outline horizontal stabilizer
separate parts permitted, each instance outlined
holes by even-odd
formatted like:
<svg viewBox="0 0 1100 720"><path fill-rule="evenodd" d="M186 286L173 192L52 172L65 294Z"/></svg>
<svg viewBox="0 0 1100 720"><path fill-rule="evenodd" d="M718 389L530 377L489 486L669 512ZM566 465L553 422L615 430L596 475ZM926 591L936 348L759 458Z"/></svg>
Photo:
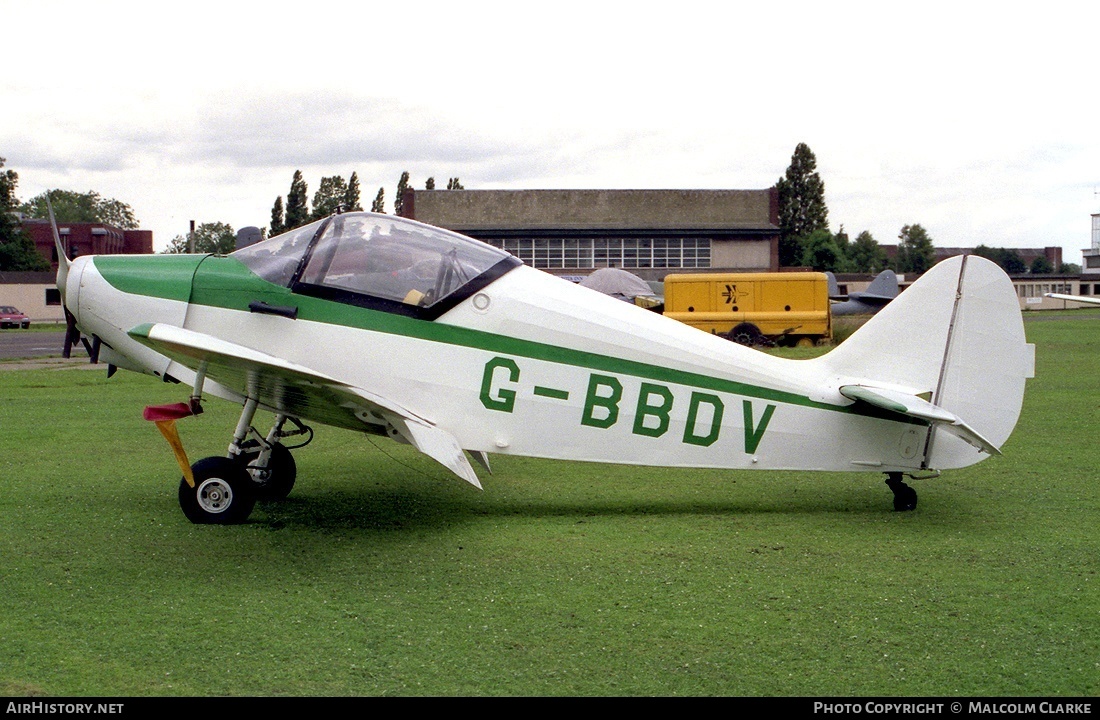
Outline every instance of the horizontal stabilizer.
<svg viewBox="0 0 1100 720"><path fill-rule="evenodd" d="M899 390L861 385L845 385L838 388L841 394L850 399L864 402L879 408L928 421L952 433L971 445L990 455L1001 455L1001 450L953 413L912 394Z"/></svg>

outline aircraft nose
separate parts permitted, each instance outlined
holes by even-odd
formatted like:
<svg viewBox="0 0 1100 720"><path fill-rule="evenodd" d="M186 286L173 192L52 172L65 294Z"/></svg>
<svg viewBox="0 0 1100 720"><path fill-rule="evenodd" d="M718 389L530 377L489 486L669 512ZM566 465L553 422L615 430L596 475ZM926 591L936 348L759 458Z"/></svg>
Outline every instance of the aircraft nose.
<svg viewBox="0 0 1100 720"><path fill-rule="evenodd" d="M88 258L77 258L71 262L67 275L63 283L59 283L59 288L61 292L63 305L75 319L79 326L80 318L80 300L83 274L88 262Z"/></svg>

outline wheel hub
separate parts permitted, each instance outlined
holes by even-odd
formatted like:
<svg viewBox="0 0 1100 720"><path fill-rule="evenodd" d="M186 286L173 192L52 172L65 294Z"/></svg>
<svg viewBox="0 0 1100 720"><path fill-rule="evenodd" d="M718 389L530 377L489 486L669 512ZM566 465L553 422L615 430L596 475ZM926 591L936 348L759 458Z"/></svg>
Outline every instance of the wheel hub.
<svg viewBox="0 0 1100 720"><path fill-rule="evenodd" d="M199 505L204 511L213 514L221 513L228 509L232 503L233 493L231 486L225 481L219 478L211 478L201 483L196 494L196 498Z"/></svg>

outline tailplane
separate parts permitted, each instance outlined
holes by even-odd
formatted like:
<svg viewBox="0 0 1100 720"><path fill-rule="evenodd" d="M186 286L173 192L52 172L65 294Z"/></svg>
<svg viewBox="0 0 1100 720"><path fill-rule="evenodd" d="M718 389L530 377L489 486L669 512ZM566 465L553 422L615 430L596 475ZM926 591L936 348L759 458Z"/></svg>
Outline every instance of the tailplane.
<svg viewBox="0 0 1100 720"><path fill-rule="evenodd" d="M815 361L827 375L827 379L846 398L930 422L922 466L942 470L971 464L998 452L1014 428L1020 414L1026 379L1034 375L1034 347L1026 343L1018 300L1010 279L997 265L979 256L953 257L934 266L833 351Z"/></svg>

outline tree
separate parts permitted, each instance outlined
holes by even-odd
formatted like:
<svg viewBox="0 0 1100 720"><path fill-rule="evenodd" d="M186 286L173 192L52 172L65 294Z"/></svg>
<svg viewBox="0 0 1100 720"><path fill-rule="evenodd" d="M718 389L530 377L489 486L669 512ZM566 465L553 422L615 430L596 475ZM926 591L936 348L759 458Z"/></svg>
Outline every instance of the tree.
<svg viewBox="0 0 1100 720"><path fill-rule="evenodd" d="M108 224L123 229L137 229L139 225L132 209L128 204L111 198L103 198L96 191L80 192L62 190L53 190L48 192L57 222L83 222ZM49 217L46 199L47 193L42 193L22 205L20 209L28 217L44 219Z"/></svg>
<svg viewBox="0 0 1100 720"><path fill-rule="evenodd" d="M848 249L848 254L849 267L852 272L867 273L878 273L885 269L887 262L885 251L881 247L869 231L862 231L850 245Z"/></svg>
<svg viewBox="0 0 1100 720"><path fill-rule="evenodd" d="M372 203L371 212L380 213L385 213L384 206L384 188L380 187L376 196Z"/></svg>
<svg viewBox="0 0 1100 720"><path fill-rule="evenodd" d="M0 271L38 271L50 269L50 264L36 249L32 240L23 230L21 225L14 215L17 204L15 193L18 182L18 174L11 169L0 172ZM4 167L5 159L0 156L0 169Z"/></svg>
<svg viewBox="0 0 1100 720"><path fill-rule="evenodd" d="M410 174L406 171L401 174L397 187L394 203L394 210L396 215L403 216L404 204L404 199L405 193L409 186Z"/></svg>
<svg viewBox="0 0 1100 720"><path fill-rule="evenodd" d="M904 273L909 272L920 274L928 270L934 263L934 248L930 237L922 226L917 224L903 226L899 235L899 242L897 254L895 259L896 271Z"/></svg>
<svg viewBox="0 0 1100 720"><path fill-rule="evenodd" d="M338 211L346 202L348 190L348 185L340 175L328 177L322 177L319 187L314 195L312 203L313 207L312 219L317 220L328 216Z"/></svg>
<svg viewBox="0 0 1100 720"><path fill-rule="evenodd" d="M464 188L460 182L459 177L453 177L448 180L447 190L463 190Z"/></svg>
<svg viewBox="0 0 1100 720"><path fill-rule="evenodd" d="M994 248L986 246L983 244L978 246L974 249L973 254L986 258L998 264L1006 273L1013 274L1022 274L1026 272L1028 268L1026 263L1020 258L1018 253L1014 250L1003 248Z"/></svg>
<svg viewBox="0 0 1100 720"><path fill-rule="evenodd" d="M308 206L307 186L300 170L296 170L292 178L292 182L287 197L285 219L285 230L290 230L306 224L311 221Z"/></svg>
<svg viewBox="0 0 1100 720"><path fill-rule="evenodd" d="M278 196L273 206L271 213L271 218L269 236L273 237L284 232L286 230L284 218L284 213L283 200L282 196Z"/></svg>
<svg viewBox="0 0 1100 720"><path fill-rule="evenodd" d="M801 261L801 241L816 230L828 228L828 212L824 197L824 184L816 170L816 157L806 144L798 143L784 177L777 181L780 232L779 259L781 265L792 266Z"/></svg>
<svg viewBox="0 0 1100 720"><path fill-rule="evenodd" d="M429 177L425 184L425 190L435 190L435 182L434 177Z"/></svg>
<svg viewBox="0 0 1100 720"><path fill-rule="evenodd" d="M205 254L227 254L235 250L236 234L232 227L226 223L218 222L197 225L194 232L194 252ZM189 238L185 235L177 235L170 243L164 252L169 254L189 252Z"/></svg>
<svg viewBox="0 0 1100 720"><path fill-rule="evenodd" d="M1058 273L1070 275L1081 274L1082 270L1081 265L1074 263L1066 263L1062 263L1058 269Z"/></svg>
<svg viewBox="0 0 1100 720"><path fill-rule="evenodd" d="M362 211L363 209L360 203L360 185L357 173L353 171L350 177L344 199L345 211Z"/></svg>
<svg viewBox="0 0 1100 720"><path fill-rule="evenodd" d="M1050 274L1054 272L1054 266L1045 255L1040 255L1034 259L1029 268L1029 272L1033 274Z"/></svg>
<svg viewBox="0 0 1100 720"><path fill-rule="evenodd" d="M1001 249L1001 265L1007 274L1023 274L1027 272L1028 266L1020 257L1017 251L1013 249Z"/></svg>
<svg viewBox="0 0 1100 720"><path fill-rule="evenodd" d="M803 254L800 262L802 266L810 267L818 271L842 272L846 264L846 258L835 236L826 229L817 229L804 239L803 246Z"/></svg>

